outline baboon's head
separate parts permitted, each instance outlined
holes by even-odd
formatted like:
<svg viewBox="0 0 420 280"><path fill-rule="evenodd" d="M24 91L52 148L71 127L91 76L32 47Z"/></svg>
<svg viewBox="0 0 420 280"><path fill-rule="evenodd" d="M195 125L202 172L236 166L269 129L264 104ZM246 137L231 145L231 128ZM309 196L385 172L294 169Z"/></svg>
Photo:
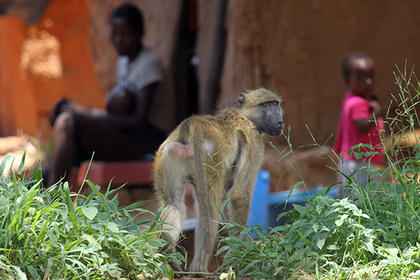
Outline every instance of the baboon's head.
<svg viewBox="0 0 420 280"><path fill-rule="evenodd" d="M283 112L280 104L282 99L271 91L261 88L249 91L245 93L241 93L237 99L235 107L247 118L255 124L258 130L271 136L281 136L284 127Z"/></svg>

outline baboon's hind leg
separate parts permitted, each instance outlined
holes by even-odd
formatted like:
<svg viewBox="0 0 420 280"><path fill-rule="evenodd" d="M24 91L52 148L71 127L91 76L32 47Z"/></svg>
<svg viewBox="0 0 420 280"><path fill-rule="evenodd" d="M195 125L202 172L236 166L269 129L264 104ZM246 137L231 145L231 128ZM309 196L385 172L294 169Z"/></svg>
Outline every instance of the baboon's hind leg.
<svg viewBox="0 0 420 280"><path fill-rule="evenodd" d="M179 159L171 157L165 161L165 163L161 170L156 171L158 174L162 174L155 183L155 190L161 206L163 207L160 218L164 223L164 230L163 237L169 244L165 247L170 253L174 253L176 250L176 244L181 234L182 228L186 216L185 193L188 184L186 172L180 172L180 170L187 170L184 168L173 168L173 166L181 166L178 164L182 164ZM181 270L180 266L176 264L172 264L173 270Z"/></svg>
<svg viewBox="0 0 420 280"><path fill-rule="evenodd" d="M203 190L197 190L196 201L197 220L195 232L195 244L194 257L190 267L190 272L208 272L208 265L213 252L219 225L218 226L219 213L223 197L222 192L216 192L216 186L201 186Z"/></svg>

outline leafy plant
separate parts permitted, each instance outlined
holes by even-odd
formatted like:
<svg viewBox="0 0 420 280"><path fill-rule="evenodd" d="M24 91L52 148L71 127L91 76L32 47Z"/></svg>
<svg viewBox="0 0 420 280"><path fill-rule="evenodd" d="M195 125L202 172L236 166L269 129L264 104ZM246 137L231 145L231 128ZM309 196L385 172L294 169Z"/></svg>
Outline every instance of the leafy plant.
<svg viewBox="0 0 420 280"><path fill-rule="evenodd" d="M182 258L179 254L166 256L157 251L167 243L158 238L162 231L158 211L152 220L138 220L137 215L150 212L139 208L148 201L139 202L125 207L118 207L118 197L109 198L116 190L107 189L103 194L97 186L88 180L87 182L92 191L89 195L71 193L67 182L60 182L47 189L42 188L40 170L34 171L30 180L25 180L21 169L16 173L4 171L5 162L11 158L7 157L0 166L0 237L0 278L5 279L140 279L148 279L173 278L173 271L169 264L170 261L181 263Z"/></svg>
<svg viewBox="0 0 420 280"><path fill-rule="evenodd" d="M255 279L420 279L420 204L419 200L420 188L419 178L420 164L420 146L414 130L420 125L418 113L420 98L420 85L413 72L399 71L395 76L400 89L399 95L393 95L394 100L399 105L393 118L388 110L387 120L392 136L388 143L383 135L383 144L387 151L388 168L384 170L365 169L370 175L367 183L361 184L353 176L348 176L344 187L352 195L343 199L327 195L327 190L319 191L303 205L295 205L293 210L279 215L278 219L284 216L288 216L288 223L265 232L260 227L241 227L240 234L223 238L224 245L219 247L218 254L225 254L225 259L218 271L233 270L237 276L246 276ZM370 145L356 145L351 151L358 159L373 154ZM248 242L250 230L257 235L259 239Z"/></svg>

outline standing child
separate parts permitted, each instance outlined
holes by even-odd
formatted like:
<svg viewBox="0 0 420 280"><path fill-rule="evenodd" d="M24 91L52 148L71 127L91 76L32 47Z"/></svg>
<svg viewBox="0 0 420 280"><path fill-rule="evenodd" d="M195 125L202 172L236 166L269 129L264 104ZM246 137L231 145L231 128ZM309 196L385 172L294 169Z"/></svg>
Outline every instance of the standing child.
<svg viewBox="0 0 420 280"><path fill-rule="evenodd" d="M347 176L355 172L356 179L359 183L363 183L367 182L368 174L362 167L370 168L371 164L384 163L384 156L380 133L384 131L384 126L382 114L382 109L375 92L374 60L364 52L355 52L347 55L343 60L342 65L342 69L345 81L349 89L344 96L340 116L337 132L333 149L338 155L342 155L342 161L340 164L341 171ZM353 152L349 157L348 153L352 147L361 143L371 145L377 153L369 157L364 156L361 160L356 158ZM340 174L339 182L345 182L345 177Z"/></svg>

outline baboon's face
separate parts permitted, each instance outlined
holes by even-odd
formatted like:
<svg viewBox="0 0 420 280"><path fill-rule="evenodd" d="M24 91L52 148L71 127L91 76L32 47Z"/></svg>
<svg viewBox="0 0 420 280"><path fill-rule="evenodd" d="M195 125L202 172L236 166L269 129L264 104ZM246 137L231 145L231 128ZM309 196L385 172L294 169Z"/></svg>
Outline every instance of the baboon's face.
<svg viewBox="0 0 420 280"><path fill-rule="evenodd" d="M279 101L276 100L272 101L268 101L261 103L256 106L255 111L254 117L249 119L256 125L258 130L267 134L271 136L280 136L284 128L283 112Z"/></svg>
<svg viewBox="0 0 420 280"><path fill-rule="evenodd" d="M251 91L245 94L241 93L237 99L235 107L247 118L255 124L258 130L271 136L280 136L284 128L283 111L280 104L280 99L273 93L264 89L256 89L258 90Z"/></svg>

